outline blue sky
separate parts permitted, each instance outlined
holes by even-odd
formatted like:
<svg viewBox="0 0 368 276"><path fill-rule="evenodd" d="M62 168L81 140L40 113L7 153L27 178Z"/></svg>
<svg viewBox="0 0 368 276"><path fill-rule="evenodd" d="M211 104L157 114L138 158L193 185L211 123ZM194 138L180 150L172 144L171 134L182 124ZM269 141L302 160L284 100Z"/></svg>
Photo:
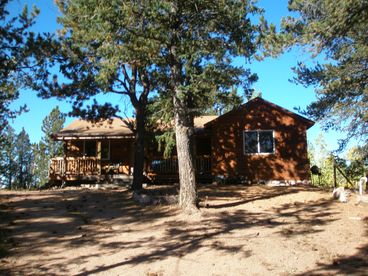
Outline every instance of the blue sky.
<svg viewBox="0 0 368 276"><path fill-rule="evenodd" d="M277 58L273 59L269 58L260 62L254 62L250 65L251 71L258 74L259 80L254 86L255 89L262 92L262 97L292 111L296 107L304 108L316 98L312 87L306 88L288 81L293 77L292 67L295 66L297 61L309 61L307 56L299 50L294 50L284 54ZM22 90L19 99L12 105L15 107L26 103L30 111L23 114L13 121L12 125L18 133L24 127L29 134L32 142L37 142L42 135L41 126L43 118L50 113L50 112L57 104L64 113L70 110L70 104L64 101L59 101L55 99L43 100L38 98L35 92L27 90ZM56 20L58 10L52 0L12 0L9 10L13 14L21 13L24 4L35 5L40 8L41 12L34 27L34 31L55 33L58 28ZM282 17L288 15L287 6L287 0L261 0L258 5L265 9L265 15L267 20L278 25ZM121 105L121 109L129 114L131 110L128 99L113 95L99 97L100 100L113 102ZM336 149L337 145L337 139L342 135L334 132L323 132L330 150ZM308 139L313 142L321 131L319 123L317 124L308 131ZM74 118L68 118L66 123L70 123Z"/></svg>

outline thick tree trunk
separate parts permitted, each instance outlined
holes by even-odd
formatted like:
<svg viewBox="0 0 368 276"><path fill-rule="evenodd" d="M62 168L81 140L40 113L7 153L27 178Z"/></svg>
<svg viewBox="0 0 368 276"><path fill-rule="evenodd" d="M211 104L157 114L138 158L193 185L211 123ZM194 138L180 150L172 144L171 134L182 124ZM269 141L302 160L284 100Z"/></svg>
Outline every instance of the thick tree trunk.
<svg viewBox="0 0 368 276"><path fill-rule="evenodd" d="M177 93L174 97L175 119L175 123L176 143L178 159L179 175L180 186L179 197L179 207L185 211L192 211L196 209L197 197L195 173L195 169L193 159L192 145L193 125L193 121L188 115L188 111L185 104L181 103Z"/></svg>
<svg viewBox="0 0 368 276"><path fill-rule="evenodd" d="M132 189L135 191L141 190L144 177L143 172L144 174L144 162L145 156L144 147L145 125L146 116L144 108L136 108L136 121L135 144L134 163L133 176L133 180Z"/></svg>

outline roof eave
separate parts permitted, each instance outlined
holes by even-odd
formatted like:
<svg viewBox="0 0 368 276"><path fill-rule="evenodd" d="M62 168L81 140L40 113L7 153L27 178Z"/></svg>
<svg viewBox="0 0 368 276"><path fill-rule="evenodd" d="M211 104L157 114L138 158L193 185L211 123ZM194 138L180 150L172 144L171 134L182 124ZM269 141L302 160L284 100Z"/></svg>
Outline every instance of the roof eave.
<svg viewBox="0 0 368 276"><path fill-rule="evenodd" d="M114 139L123 139L134 138L134 134L120 135L75 135L70 135L54 134L53 137L53 139L58 141L73 140L95 140Z"/></svg>

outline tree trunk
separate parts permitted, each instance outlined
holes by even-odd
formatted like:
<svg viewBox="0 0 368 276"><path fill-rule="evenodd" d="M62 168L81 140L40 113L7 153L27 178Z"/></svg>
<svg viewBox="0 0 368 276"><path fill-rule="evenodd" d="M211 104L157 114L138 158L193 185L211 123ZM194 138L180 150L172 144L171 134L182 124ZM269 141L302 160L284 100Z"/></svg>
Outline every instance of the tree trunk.
<svg viewBox="0 0 368 276"><path fill-rule="evenodd" d="M135 141L134 164L133 175L133 179L132 190L137 191L142 189L142 185L144 178L144 162L145 156L144 147L145 125L146 116L144 107L136 108L136 122Z"/></svg>
<svg viewBox="0 0 368 276"><path fill-rule="evenodd" d="M12 162L11 164L10 162L11 166L9 166L8 182L8 188L12 190L13 190L12 178L12 174L11 170Z"/></svg>
<svg viewBox="0 0 368 276"><path fill-rule="evenodd" d="M179 207L185 211L192 211L196 209L197 197L195 173L195 169L193 159L192 145L193 127L193 121L188 114L187 108L185 104L181 103L179 96L180 91L175 91L174 100L173 100L175 111L175 123L176 143L178 159L179 175L180 188L179 195Z"/></svg>

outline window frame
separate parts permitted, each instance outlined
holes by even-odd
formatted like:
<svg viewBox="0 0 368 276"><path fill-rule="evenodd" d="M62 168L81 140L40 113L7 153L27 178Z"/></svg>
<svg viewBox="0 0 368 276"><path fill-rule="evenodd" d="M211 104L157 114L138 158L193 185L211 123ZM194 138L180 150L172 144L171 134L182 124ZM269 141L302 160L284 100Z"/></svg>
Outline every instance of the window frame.
<svg viewBox="0 0 368 276"><path fill-rule="evenodd" d="M256 130L244 130L243 133L243 151L244 155L268 155L275 154L276 147L275 132L274 130L270 129L261 129L263 130L258 129ZM262 132L272 132L273 143L273 147L272 152L260 152L260 148L261 146L259 138L259 133L261 133ZM246 149L245 136L247 132L256 132L257 134L257 152L249 153L251 152L246 152Z"/></svg>

